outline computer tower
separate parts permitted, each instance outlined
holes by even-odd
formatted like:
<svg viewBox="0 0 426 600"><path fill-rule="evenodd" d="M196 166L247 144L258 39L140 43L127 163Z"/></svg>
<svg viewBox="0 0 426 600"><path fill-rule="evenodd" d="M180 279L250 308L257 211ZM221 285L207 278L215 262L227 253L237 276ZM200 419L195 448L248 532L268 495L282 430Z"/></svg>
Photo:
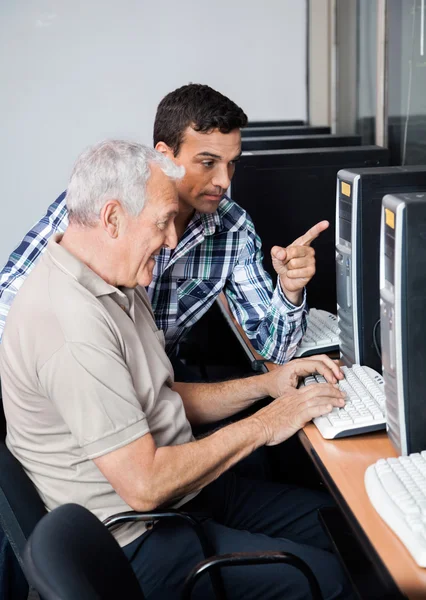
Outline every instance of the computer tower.
<svg viewBox="0 0 426 600"><path fill-rule="evenodd" d="M237 165L231 186L231 197L246 210L252 218L263 245L264 263L266 270L276 279L270 255L271 248L275 245L287 246L318 222L325 219L330 222L330 227L313 242L316 253L317 265L317 273L307 286L309 306L336 313L336 288L335 255L336 176L338 171L343 168L387 165L388 150L377 146L358 146L356 147L342 147L276 150L268 150L243 153Z"/></svg>
<svg viewBox="0 0 426 600"><path fill-rule="evenodd" d="M356 146L361 144L361 136L353 135L342 136L334 135L310 135L296 136L274 136L258 137L242 138L242 150L246 151L276 149L308 148L317 147L350 146Z"/></svg>
<svg viewBox="0 0 426 600"><path fill-rule="evenodd" d="M325 135L331 133L331 128L327 126L310 126L306 125L304 126L278 126L246 127L241 130L242 138L254 137L277 136L311 135Z"/></svg>
<svg viewBox="0 0 426 600"><path fill-rule="evenodd" d="M257 121L253 121L249 120L248 125L250 127L264 127L287 126L299 126L306 125L306 122L302 120L273 120Z"/></svg>
<svg viewBox="0 0 426 600"><path fill-rule="evenodd" d="M340 333L340 349L342 361L348 366L357 363L368 366L381 373L382 366L379 354L380 336L379 322L380 316L379 271L380 224L382 200L386 194L420 191L426 192L426 166L410 166L408 167L384 167L365 169L346 169L338 172L337 182L336 221L336 266L337 288L337 311Z"/></svg>
<svg viewBox="0 0 426 600"><path fill-rule="evenodd" d="M426 449L426 248L426 194L411 194L386 195L383 200L381 215L380 260L380 310L383 375L385 386L387 421L387 429L390 440L400 454L405 455Z"/></svg>

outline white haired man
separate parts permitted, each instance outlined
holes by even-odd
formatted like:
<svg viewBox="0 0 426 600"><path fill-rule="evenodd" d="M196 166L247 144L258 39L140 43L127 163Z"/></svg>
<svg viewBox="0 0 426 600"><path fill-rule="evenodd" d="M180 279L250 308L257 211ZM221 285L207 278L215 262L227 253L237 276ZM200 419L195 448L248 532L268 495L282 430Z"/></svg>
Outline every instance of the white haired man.
<svg viewBox="0 0 426 600"><path fill-rule="evenodd" d="M76 162L67 193L70 223L66 233L50 239L47 250L19 292L9 314L0 351L4 406L8 425L7 444L32 479L48 509L70 501L84 505L101 519L125 509L150 510L161 505L181 508L206 515L203 525L217 553L248 550L285 550L302 557L314 571L325 598L353 598L350 586L317 520L317 509L331 503L326 494L273 483L251 481L229 471L234 464L261 446L277 444L293 434L310 419L345 403L335 383L343 375L328 357L295 361L269 374L218 384L173 383L173 370L165 352L162 332L157 330L145 288L151 282L156 255L164 245L172 249L177 243L174 219L179 209L176 182L183 170L161 154L137 144L110 140L89 149ZM114 533L131 562L147 598L178 598L187 572L202 557L190 531L184 526L158 523L147 531L141 522L119 527ZM307 580L290 565L269 566L223 573L225 586L237 598L307 598ZM248 418L223 428L196 442L190 425L217 420L251 405L266 394L277 399ZM300 390L295 389L298 377L314 371L322 373L329 383ZM196 598L212 597L208 581L197 586Z"/></svg>

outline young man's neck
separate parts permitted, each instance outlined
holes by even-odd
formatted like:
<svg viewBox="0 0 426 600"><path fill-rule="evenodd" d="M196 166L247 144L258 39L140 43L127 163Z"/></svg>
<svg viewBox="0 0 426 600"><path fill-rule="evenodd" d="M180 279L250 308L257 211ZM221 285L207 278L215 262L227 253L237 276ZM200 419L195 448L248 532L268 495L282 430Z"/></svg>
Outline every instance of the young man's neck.
<svg viewBox="0 0 426 600"><path fill-rule="evenodd" d="M180 240L182 237L195 212L194 208L180 201L179 204L179 212L175 219L175 225L178 238Z"/></svg>

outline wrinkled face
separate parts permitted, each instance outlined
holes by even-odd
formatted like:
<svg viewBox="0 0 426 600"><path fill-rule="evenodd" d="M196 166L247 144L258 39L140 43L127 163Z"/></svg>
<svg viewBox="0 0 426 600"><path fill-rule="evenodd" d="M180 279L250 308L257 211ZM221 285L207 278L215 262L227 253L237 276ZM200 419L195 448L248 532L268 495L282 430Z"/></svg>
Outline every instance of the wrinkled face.
<svg viewBox="0 0 426 600"><path fill-rule="evenodd" d="M122 238L126 248L122 263L125 272L121 278L125 282L120 284L129 287L135 287L139 285L146 287L151 283L155 261L155 257L163 247L176 248L177 238L174 220L178 212L178 197L176 183L167 177L158 166L154 166L147 184L147 200L141 213L135 218L127 214Z"/></svg>
<svg viewBox="0 0 426 600"><path fill-rule="evenodd" d="M203 213L212 213L217 210L219 203L229 186L235 169L235 163L241 154L241 134L238 128L225 135L216 129L206 133L197 132L189 126L185 131L183 140L178 155L174 156L172 150L161 142L157 145L157 149L166 153L176 164L184 166L186 171L184 178L177 183L180 205L186 209L191 208Z"/></svg>

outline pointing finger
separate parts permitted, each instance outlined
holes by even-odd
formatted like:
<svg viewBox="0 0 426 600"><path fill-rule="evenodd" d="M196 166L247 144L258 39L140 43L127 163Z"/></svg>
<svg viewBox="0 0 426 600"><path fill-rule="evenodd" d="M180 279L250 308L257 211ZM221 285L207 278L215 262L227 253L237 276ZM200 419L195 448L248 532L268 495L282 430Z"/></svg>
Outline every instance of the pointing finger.
<svg viewBox="0 0 426 600"><path fill-rule="evenodd" d="M309 245L324 231L329 227L329 221L321 221L312 227L303 235L298 238L291 244L292 246L297 245L299 246L304 245Z"/></svg>

